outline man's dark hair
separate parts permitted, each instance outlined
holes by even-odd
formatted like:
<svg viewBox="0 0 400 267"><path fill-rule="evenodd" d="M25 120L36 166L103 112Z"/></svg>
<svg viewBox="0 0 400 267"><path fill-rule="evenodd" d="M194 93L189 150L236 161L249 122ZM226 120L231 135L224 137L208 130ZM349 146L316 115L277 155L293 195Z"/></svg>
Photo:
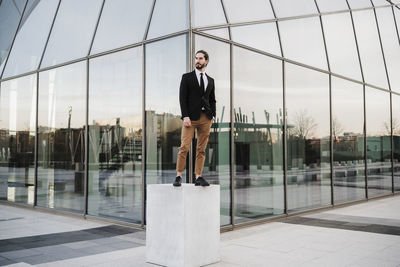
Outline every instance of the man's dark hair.
<svg viewBox="0 0 400 267"><path fill-rule="evenodd" d="M198 53L202 53L204 56L205 60L209 60L209 56L207 52L203 50L200 50L196 52L196 56Z"/></svg>

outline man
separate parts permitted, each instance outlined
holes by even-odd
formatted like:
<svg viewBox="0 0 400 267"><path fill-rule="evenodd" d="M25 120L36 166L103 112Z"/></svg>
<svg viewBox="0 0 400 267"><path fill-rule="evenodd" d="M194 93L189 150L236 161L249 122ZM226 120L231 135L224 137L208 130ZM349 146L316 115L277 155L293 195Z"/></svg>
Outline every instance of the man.
<svg viewBox="0 0 400 267"><path fill-rule="evenodd" d="M195 54L195 70L189 73L183 74L180 86L180 104L183 122L181 137L181 146L179 147L176 167L177 175L173 186L181 186L182 178L182 173L185 167L187 154L195 131L197 129L197 145L196 152L195 173L196 177L195 186L209 186L209 184L202 176L202 172L205 159L205 151L208 141L210 132L210 128L216 113L216 106L214 80L204 72L209 61L209 56L206 51L200 50Z"/></svg>

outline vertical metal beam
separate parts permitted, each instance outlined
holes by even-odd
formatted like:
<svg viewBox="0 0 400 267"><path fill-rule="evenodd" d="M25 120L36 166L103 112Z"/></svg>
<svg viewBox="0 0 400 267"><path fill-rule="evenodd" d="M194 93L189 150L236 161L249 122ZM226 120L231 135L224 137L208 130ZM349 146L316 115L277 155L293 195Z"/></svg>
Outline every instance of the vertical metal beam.
<svg viewBox="0 0 400 267"><path fill-rule="evenodd" d="M224 2L224 0L220 0L222 8L224 13L225 19L227 24L229 24L229 18L227 14L226 9ZM229 40L232 40L231 32L231 28L229 25L228 28Z"/></svg>
<svg viewBox="0 0 400 267"><path fill-rule="evenodd" d="M330 127L330 136L329 140L330 158L330 171L331 193L331 205L334 205L334 190L333 171L333 137L332 135L333 131L332 127L333 129L332 98L332 78L330 64L329 58L329 54L327 48L326 39L323 24L321 13L321 12L318 5L316 0L314 0L315 5L319 14L320 14L319 17L321 29L323 40L326 57L329 74L329 105Z"/></svg>
<svg viewBox="0 0 400 267"><path fill-rule="evenodd" d="M36 75L36 88L35 101L36 105L35 110L35 141L34 162L34 201L33 206L37 206L38 178L38 150L39 140L38 133L39 135L38 128L38 117L39 97L39 72L38 72L34 75Z"/></svg>
<svg viewBox="0 0 400 267"><path fill-rule="evenodd" d="M188 1L189 13L189 34L188 39L189 43L189 47L187 55L189 59L187 69L187 71L191 71L194 67L194 63L193 56L195 52L195 37L193 33L192 20L192 11L191 0L186 0ZM189 177L189 183L193 183L193 152L194 148L193 139L189 148L189 153L188 160L189 158L189 163L186 169L187 173L186 178Z"/></svg>
<svg viewBox="0 0 400 267"><path fill-rule="evenodd" d="M89 56L91 52L94 41L97 31L98 27L101 17L105 3L105 0L103 0L102 5L100 9L97 21L95 27L92 37L90 45L88 51L87 56Z"/></svg>
<svg viewBox="0 0 400 267"><path fill-rule="evenodd" d="M83 213L84 215L88 214L88 201L89 173L89 123L88 125L89 119L89 79L90 75L89 72L90 68L89 63L89 59L86 59L86 96L85 101L86 99L85 107L86 105L85 128L85 139L84 137L85 142L84 146L85 148L84 171L85 169L84 178L84 211Z"/></svg>
<svg viewBox="0 0 400 267"><path fill-rule="evenodd" d="M364 122L363 126L364 144L364 160L365 180L365 197L368 198L368 174L367 159L366 138L366 94L365 81L360 52L358 42L354 21L351 8L348 2L348 0L346 0L346 3L350 11L350 14L353 30L356 46L359 62L362 80L363 82L363 108Z"/></svg>
<svg viewBox="0 0 400 267"><path fill-rule="evenodd" d="M26 7L29 0L26 0L21 16L16 30L11 43L10 48L7 55L2 72L0 74L0 78L2 78L4 73L7 66L8 60L12 50L16 37L20 29L21 24L25 11Z"/></svg>
<svg viewBox="0 0 400 267"><path fill-rule="evenodd" d="M394 11L394 7L392 5L391 9L392 7L393 19L394 19L394 23L396 30L397 35L399 44L400 46L400 34L399 32L400 28L399 30L400 25L397 25L396 16Z"/></svg>
<svg viewBox="0 0 400 267"><path fill-rule="evenodd" d="M146 177L146 162L147 153L146 149L147 139L147 134L146 111L146 96L145 92L146 84L146 55L145 50L146 46L142 43L142 157L141 161L142 181L142 211L141 216L142 218L141 223L141 227L144 227L146 219L146 191L147 187L146 182L147 184Z"/></svg>
<svg viewBox="0 0 400 267"><path fill-rule="evenodd" d="M46 52L50 37L53 30L54 25L58 14L61 3L62 0L59 0L54 17L50 28L46 42L42 53L41 58L38 65L38 71L41 67L42 63L45 53Z"/></svg>
<svg viewBox="0 0 400 267"><path fill-rule="evenodd" d="M143 38L143 41L147 39L147 37L149 29L151 22L151 21L155 7L156 3L156 0L154 0L152 6L149 16L145 30Z"/></svg>
<svg viewBox="0 0 400 267"><path fill-rule="evenodd" d="M233 45L234 44L230 43L230 101L230 157L230 183L231 201L230 205L231 219L231 223L234 228L235 224L235 214L236 210L235 205L235 151L235 142L234 138L235 134L235 122L234 117L235 119L234 110L234 81L233 68L234 64L233 49Z"/></svg>

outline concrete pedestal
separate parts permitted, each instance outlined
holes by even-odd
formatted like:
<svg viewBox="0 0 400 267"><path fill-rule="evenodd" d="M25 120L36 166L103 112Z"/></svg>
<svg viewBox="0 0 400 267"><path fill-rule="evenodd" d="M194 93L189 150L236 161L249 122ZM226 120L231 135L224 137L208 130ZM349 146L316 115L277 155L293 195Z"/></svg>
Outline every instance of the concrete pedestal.
<svg viewBox="0 0 400 267"><path fill-rule="evenodd" d="M220 259L220 189L219 185L211 185L208 187L194 186L193 184L184 184L180 187L175 187L171 184L156 184L147 186L146 247L146 257L148 262L166 266L200 266L218 262Z"/></svg>

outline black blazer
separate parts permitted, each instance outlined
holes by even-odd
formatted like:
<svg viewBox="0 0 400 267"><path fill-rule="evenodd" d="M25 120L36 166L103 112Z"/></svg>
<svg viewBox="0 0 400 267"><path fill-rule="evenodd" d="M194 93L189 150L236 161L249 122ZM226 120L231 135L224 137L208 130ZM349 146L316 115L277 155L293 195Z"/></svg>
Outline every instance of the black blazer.
<svg viewBox="0 0 400 267"><path fill-rule="evenodd" d="M198 81L196 75L195 71L183 74L180 85L180 95L179 95L181 111L182 115L181 119L188 116L192 120L198 120L200 117L202 106L202 97L206 92L209 96L209 101L213 116L216 117L216 107L215 92L214 79L206 74L208 80L208 84L205 92L201 89Z"/></svg>

